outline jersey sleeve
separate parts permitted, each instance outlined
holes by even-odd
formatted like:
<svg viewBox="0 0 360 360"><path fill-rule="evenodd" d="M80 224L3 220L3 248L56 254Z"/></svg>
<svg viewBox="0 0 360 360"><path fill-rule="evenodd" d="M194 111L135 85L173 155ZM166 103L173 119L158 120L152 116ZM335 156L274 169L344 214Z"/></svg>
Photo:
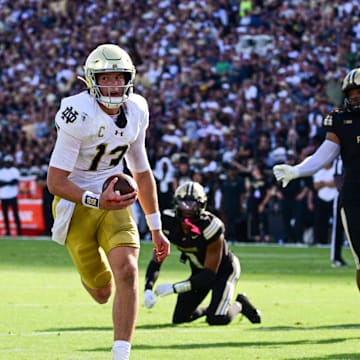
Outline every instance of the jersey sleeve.
<svg viewBox="0 0 360 360"><path fill-rule="evenodd" d="M128 166L131 171L138 172L143 172L148 170L151 168L149 163L146 149L145 145L146 131L148 127L149 123L149 111L148 106L146 101L143 97L137 96L136 100L140 108L143 113L142 121L141 121L139 134L135 141L131 144L129 149L125 156L126 161Z"/></svg>
<svg viewBox="0 0 360 360"><path fill-rule="evenodd" d="M322 122L323 129L327 132L337 133L337 128L336 123L337 125L336 116L336 112L334 111L332 111L325 116Z"/></svg>
<svg viewBox="0 0 360 360"><path fill-rule="evenodd" d="M67 133L76 138L81 139L88 134L91 128L91 124L92 105L87 97L83 94L78 94L80 95L64 98L61 102L60 108L57 113L55 117L55 121L57 128Z"/></svg>
<svg viewBox="0 0 360 360"><path fill-rule="evenodd" d="M80 149L81 141L77 138L72 136L66 132L58 128L57 139L54 149L51 156L50 162L50 166L54 167L71 172L75 165Z"/></svg>

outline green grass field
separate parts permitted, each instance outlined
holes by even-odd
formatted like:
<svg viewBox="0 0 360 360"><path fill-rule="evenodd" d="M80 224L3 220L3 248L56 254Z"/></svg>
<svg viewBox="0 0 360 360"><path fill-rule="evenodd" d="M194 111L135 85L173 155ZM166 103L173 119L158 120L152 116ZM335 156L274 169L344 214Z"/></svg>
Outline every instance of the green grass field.
<svg viewBox="0 0 360 360"><path fill-rule="evenodd" d="M328 248L315 248L235 245L231 248L241 258L242 272L237 292L246 292L255 305L262 311L262 324L254 325L240 317L225 327L209 327L202 318L190 324L171 326L171 318L176 296L161 298L153 309L148 310L141 304L133 345L131 360L241 360L261 359L284 360L306 359L311 360L360 360L359 342L360 338L360 298L355 283L353 262L349 249L344 249L345 258L352 265L347 268L331 269ZM80 284L78 276L69 259L65 248L50 241L23 240L18 241L1 239L0 247L0 360L110 360L112 341L111 302L106 305L99 305L93 302ZM159 282L171 282L185 279L188 275L188 267L179 263L177 251L172 248L173 252L164 265ZM143 290L144 273L152 248L151 243L143 243L140 260L140 283Z"/></svg>

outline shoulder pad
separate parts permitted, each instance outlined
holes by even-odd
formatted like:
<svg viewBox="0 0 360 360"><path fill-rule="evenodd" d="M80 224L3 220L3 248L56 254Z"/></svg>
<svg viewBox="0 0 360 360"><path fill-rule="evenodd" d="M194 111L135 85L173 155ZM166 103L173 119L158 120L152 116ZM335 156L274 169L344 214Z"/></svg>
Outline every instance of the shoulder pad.
<svg viewBox="0 0 360 360"><path fill-rule="evenodd" d="M347 111L341 108L335 108L326 115L323 120L323 126L330 128L334 126L334 124L339 122L347 112Z"/></svg>
<svg viewBox="0 0 360 360"><path fill-rule="evenodd" d="M164 215L175 218L176 214L175 215L175 210L171 209L166 209L163 211L163 215Z"/></svg>
<svg viewBox="0 0 360 360"><path fill-rule="evenodd" d="M330 113L324 118L323 123L324 126L328 126L332 127L333 125L333 113Z"/></svg>
<svg viewBox="0 0 360 360"><path fill-rule="evenodd" d="M80 138L87 134L91 127L89 123L94 116L94 101L92 97L85 92L83 92L77 95L65 98L61 101L61 105L59 111L57 112L55 120L58 127L76 138Z"/></svg>
<svg viewBox="0 0 360 360"><path fill-rule="evenodd" d="M337 108L333 109L333 110L329 112L329 115L333 115L340 114L345 112L345 110L341 108Z"/></svg>
<svg viewBox="0 0 360 360"><path fill-rule="evenodd" d="M128 101L138 106L141 110L145 112L149 112L148 104L146 99L142 96L138 94L132 93L129 98Z"/></svg>
<svg viewBox="0 0 360 360"><path fill-rule="evenodd" d="M211 239L214 235L220 231L222 232L224 227L223 223L218 217L214 216L211 219L210 217L210 222L206 228L204 228L203 233L204 238L208 240L209 239Z"/></svg>

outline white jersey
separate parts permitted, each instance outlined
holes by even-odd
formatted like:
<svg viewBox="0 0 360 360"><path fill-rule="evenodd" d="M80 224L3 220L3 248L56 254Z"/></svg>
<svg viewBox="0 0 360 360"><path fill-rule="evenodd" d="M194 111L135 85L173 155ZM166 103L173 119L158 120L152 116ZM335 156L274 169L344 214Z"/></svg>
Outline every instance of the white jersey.
<svg viewBox="0 0 360 360"><path fill-rule="evenodd" d="M109 176L123 171L123 159L126 159L129 170L137 172L142 172L150 169L145 147L145 136L149 121L149 114L147 101L141 95L131 94L124 107L127 122L124 128L119 128L111 117L102 110L94 98L85 91L80 94L68 97L63 99L55 120L58 131L58 136L55 147L50 160L50 166L62 169L70 172L69 179L80 187L97 193L101 193L103 183Z"/></svg>

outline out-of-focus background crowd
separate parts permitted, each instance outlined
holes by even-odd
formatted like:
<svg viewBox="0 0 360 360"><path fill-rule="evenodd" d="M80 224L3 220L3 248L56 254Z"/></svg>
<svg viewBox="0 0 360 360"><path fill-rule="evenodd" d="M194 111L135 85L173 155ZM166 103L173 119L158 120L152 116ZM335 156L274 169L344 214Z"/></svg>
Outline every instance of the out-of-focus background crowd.
<svg viewBox="0 0 360 360"><path fill-rule="evenodd" d="M76 78L83 73L83 64L90 51L100 43L116 43L129 52L137 68L135 91L147 98L151 110L147 141L148 154L158 183L161 208L171 206L171 198L175 187L187 179L199 181L205 186L209 199L209 208L217 212L226 222L228 239L233 241L314 242L311 232L316 194L310 179L304 179L292 187L283 189L273 182L271 168L276 163L285 162L296 163L312 153L325 137L321 127L322 119L332 108L342 105L341 81L349 70L360 65L360 9L358 0L341 0L334 2L324 0L252 1L224 0L118 0L48 1L40 0L0 0L0 54L2 61L0 71L0 159L12 154L16 166L24 177L34 176L44 190L47 166L56 135L54 118L62 98L84 90L84 84ZM142 215L137 213L140 231L146 236L146 228Z"/></svg>

